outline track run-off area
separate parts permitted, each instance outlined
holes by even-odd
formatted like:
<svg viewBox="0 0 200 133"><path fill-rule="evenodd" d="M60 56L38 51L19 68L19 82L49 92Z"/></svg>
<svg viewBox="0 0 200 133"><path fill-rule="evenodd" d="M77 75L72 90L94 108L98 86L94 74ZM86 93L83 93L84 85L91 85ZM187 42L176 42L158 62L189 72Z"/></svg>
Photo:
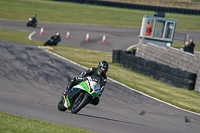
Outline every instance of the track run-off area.
<svg viewBox="0 0 200 133"><path fill-rule="evenodd" d="M81 128L96 132L107 133L161 133L189 133L199 133L200 129L200 115L180 109L145 95L121 84L109 78L104 93L100 99L100 103L98 106L88 105L77 114L75 115L67 111L65 112L61 112L57 110L57 105L64 88L69 81L87 68L85 68L73 62L34 45L27 44L8 41L0 40L0 93L0 111L33 118ZM70 24L52 23L39 22L37 28L28 28L25 21L0 19L0 28L21 30L30 32L30 34L36 31L30 38L34 40L46 41L49 37L57 32L61 32L62 40L60 43L65 44L69 43L71 45L100 50L110 52L114 49L120 49L124 50L138 41L138 36L133 37L133 33L137 34L139 32L139 28L99 26L81 25ZM69 28L74 35L69 40L65 39L66 33ZM131 34L124 43L121 37L127 35L119 35L127 31ZM90 32L91 42L84 42L86 32ZM103 34L106 34L108 42L102 44L101 39ZM44 35L40 35L39 33L41 26L44 26ZM120 42L115 39L119 36ZM75 37L81 37L78 39ZM120 33L116 31L121 31Z"/></svg>

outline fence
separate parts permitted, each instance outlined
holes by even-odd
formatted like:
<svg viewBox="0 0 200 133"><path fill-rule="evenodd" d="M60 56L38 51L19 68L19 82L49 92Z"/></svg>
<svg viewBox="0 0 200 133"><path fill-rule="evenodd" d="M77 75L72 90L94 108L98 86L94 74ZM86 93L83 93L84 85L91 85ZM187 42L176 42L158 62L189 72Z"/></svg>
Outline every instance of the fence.
<svg viewBox="0 0 200 133"><path fill-rule="evenodd" d="M81 4L85 3L98 5L114 7L126 8L133 9L145 10L154 11L166 12L173 13L185 14L200 15L200 11L199 9L195 9L179 8L173 7L157 6L150 5L138 4L131 3L117 2L112 1L96 0L54 0L57 1L65 1L81 3Z"/></svg>

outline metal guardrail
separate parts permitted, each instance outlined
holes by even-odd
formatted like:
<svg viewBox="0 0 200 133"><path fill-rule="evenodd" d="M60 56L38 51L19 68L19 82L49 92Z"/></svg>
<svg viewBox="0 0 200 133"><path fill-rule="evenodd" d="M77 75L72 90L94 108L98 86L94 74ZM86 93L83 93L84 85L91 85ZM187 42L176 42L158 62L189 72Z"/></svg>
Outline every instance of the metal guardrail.
<svg viewBox="0 0 200 133"><path fill-rule="evenodd" d="M80 3L82 4L85 3L99 5L105 6L116 7L125 8L134 9L145 10L152 11L167 12L172 13L187 14L196 15L200 15L200 10L198 9L193 9L181 8L173 7L157 6L141 4L128 3L120 2L107 1L101 0L54 0L57 1L66 1Z"/></svg>

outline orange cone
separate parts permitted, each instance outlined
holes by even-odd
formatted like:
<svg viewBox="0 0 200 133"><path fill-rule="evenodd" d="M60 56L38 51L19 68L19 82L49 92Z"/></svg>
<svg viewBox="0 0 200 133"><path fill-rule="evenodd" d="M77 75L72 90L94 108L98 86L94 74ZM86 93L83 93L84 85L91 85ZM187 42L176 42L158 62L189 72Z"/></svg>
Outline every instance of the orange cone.
<svg viewBox="0 0 200 133"><path fill-rule="evenodd" d="M68 39L70 36L70 31L68 30L66 37Z"/></svg>
<svg viewBox="0 0 200 133"><path fill-rule="evenodd" d="M89 39L89 33L87 33L86 36L85 41L88 41Z"/></svg>
<svg viewBox="0 0 200 133"><path fill-rule="evenodd" d="M104 43L106 39L106 35L104 33L102 40L103 44Z"/></svg>
<svg viewBox="0 0 200 133"><path fill-rule="evenodd" d="M43 36L44 28L42 25L40 32L41 36L42 34Z"/></svg>

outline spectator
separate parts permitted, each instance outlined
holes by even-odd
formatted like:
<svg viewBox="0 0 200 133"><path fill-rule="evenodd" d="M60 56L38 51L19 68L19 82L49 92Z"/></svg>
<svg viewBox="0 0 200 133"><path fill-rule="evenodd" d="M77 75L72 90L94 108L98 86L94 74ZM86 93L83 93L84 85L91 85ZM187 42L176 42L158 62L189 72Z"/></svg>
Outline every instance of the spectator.
<svg viewBox="0 0 200 133"><path fill-rule="evenodd" d="M150 24L149 25L149 21L148 20L146 28L146 32L145 35L150 35L152 31L152 28Z"/></svg>
<svg viewBox="0 0 200 133"><path fill-rule="evenodd" d="M184 46L183 44L183 50L186 52L192 53L193 54L194 53L194 49L195 45L192 38L191 40L190 38L190 43L186 42Z"/></svg>

